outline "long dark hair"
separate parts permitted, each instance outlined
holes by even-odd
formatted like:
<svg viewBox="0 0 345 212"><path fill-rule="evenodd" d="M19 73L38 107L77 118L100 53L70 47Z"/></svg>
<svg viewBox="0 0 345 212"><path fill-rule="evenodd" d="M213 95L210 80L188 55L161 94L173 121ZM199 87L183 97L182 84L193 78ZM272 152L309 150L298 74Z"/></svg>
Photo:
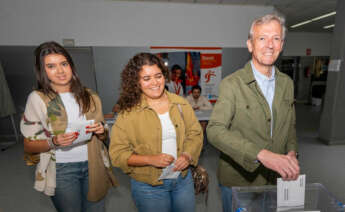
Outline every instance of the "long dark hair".
<svg viewBox="0 0 345 212"><path fill-rule="evenodd" d="M72 58L65 48L64 48L59 44L53 41L49 41L51 42L46 42L41 44L36 48L34 53L35 55L35 69L36 77L38 85L37 84L37 89L45 94L51 98L55 95L57 95L56 91L51 87L50 81L45 70L45 64L44 60L46 55L53 54L58 54L64 56L69 64L72 70L72 77L70 87L71 92L74 96L83 114L84 114L90 110L91 100L92 102L91 94L87 91L85 87L83 87L77 74L75 68Z"/></svg>
<svg viewBox="0 0 345 212"><path fill-rule="evenodd" d="M150 65L148 66L157 65L162 72L162 73L166 80L168 76L168 70L161 59L157 56L153 54L149 53L139 53L129 60L128 64L125 67L121 74L121 90L120 97L117 103L118 103L120 107L120 111L130 111L134 107L139 104L141 99L142 93L139 83L139 73L144 65Z"/></svg>

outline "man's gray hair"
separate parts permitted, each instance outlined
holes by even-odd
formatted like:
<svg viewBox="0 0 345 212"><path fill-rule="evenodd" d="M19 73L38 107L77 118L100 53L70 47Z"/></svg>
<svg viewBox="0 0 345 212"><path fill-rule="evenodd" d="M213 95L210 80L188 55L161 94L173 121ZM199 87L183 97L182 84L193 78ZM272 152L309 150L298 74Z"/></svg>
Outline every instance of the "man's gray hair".
<svg viewBox="0 0 345 212"><path fill-rule="evenodd" d="M253 31L255 26L258 25L264 24L268 23L272 21L276 21L281 25L282 29L282 40L286 39L285 38L286 33L285 20L284 18L276 14L268 14L264 16L256 19L253 21L249 32L248 39L252 39L253 37Z"/></svg>

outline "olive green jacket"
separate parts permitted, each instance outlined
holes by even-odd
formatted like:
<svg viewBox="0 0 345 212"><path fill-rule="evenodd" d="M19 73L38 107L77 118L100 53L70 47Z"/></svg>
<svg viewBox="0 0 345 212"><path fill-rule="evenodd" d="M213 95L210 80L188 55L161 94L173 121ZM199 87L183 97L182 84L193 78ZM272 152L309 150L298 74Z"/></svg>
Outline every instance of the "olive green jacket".
<svg viewBox="0 0 345 212"><path fill-rule="evenodd" d="M127 165L128 158L133 154L146 155L153 155L162 153L162 129L159 117L155 111L149 106L143 97L141 103L137 106L133 108L128 112L121 112L118 116L115 123L112 128L111 133L111 141L109 151L111 160L113 165L120 168L131 177L138 181L147 183L153 185L159 185L163 183L161 179L160 182L158 179L162 172L162 168L158 168L151 166L136 167ZM172 93L166 92L169 100L169 114L176 131L177 152L177 156L184 152L188 153L192 158L192 165L196 165L198 161L202 146L203 136L201 127L190 104L183 98ZM182 172L183 177L187 174L187 170ZM178 105L180 105L183 116L180 112Z"/></svg>
<svg viewBox="0 0 345 212"><path fill-rule="evenodd" d="M239 70L223 79L219 88L219 97L216 103L207 128L208 141L221 151L218 172L218 177L221 184L227 186L252 186L270 184L274 184L277 177L276 173L266 168L257 161L257 155L263 148L276 153L284 154L297 149L295 122L294 92L292 80L286 75L275 68L275 90L272 108L273 118L271 116L270 108L256 81L252 71L250 62L248 62L243 69ZM271 136L271 123L273 119L272 137Z"/></svg>

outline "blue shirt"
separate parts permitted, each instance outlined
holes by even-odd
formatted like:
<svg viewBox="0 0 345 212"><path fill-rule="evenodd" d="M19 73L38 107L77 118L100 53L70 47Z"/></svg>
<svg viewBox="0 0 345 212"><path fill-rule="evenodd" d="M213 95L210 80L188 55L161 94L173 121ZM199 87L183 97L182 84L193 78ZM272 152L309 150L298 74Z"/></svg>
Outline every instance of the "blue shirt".
<svg viewBox="0 0 345 212"><path fill-rule="evenodd" d="M269 79L268 77L257 70L256 70L254 65L251 60L251 65L253 72L255 78L259 87L267 102L270 108L271 116L271 137L272 135L273 123L273 119L272 106L274 97L275 87L275 69L273 65L272 70L271 76Z"/></svg>

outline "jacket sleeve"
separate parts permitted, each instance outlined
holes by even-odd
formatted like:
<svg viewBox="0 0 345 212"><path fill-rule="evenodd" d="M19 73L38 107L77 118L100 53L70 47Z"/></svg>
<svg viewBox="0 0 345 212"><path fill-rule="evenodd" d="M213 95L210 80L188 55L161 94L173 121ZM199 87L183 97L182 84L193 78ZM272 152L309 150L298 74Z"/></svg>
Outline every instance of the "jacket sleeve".
<svg viewBox="0 0 345 212"><path fill-rule="evenodd" d="M30 142L34 143L38 140L46 140L50 133L47 129L45 121L47 120L47 112L46 105L40 97L36 92L32 92L29 96L26 105L25 111L21 119L20 124L20 129L23 136L29 140L24 139L24 142ZM38 163L40 159L40 153L29 153L24 151L24 160L27 165L34 165Z"/></svg>
<svg viewBox="0 0 345 212"><path fill-rule="evenodd" d="M292 116L291 121L288 127L289 127L286 149L286 153L293 151L297 152L297 144L296 127L296 117L295 110L294 97L293 97L291 103L292 111ZM291 81L289 89L293 96L294 91L293 84L293 82Z"/></svg>
<svg viewBox="0 0 345 212"><path fill-rule="evenodd" d="M102 107L102 103L98 95L97 94L93 94L95 95L92 95L93 101L95 101L95 117L97 117L97 121L96 119L95 122L100 122L104 124L104 119ZM108 138L109 132L108 134L109 130L107 126L108 125L104 125L104 133L102 134L96 135L98 139L104 142Z"/></svg>
<svg viewBox="0 0 345 212"><path fill-rule="evenodd" d="M257 158L257 154L264 148L258 146L243 136L240 132L236 130L230 129L232 123L232 119L236 116L236 104L235 106L236 98L235 93L236 89L229 80L230 79L226 79L221 82L219 89L219 96L217 101L212 112L207 128L207 134L209 142L225 154L231 157L234 161L240 165L245 169L250 172L252 172L259 167L260 163L256 162Z"/></svg>
<svg viewBox="0 0 345 212"><path fill-rule="evenodd" d="M26 105L24 113L21 119L20 125L20 129L23 136L28 139L33 140L46 139L46 137L43 133L44 128L43 124L45 124L44 122L47 118L46 113L47 115L47 110L45 105L42 99L34 92L32 92L29 96ZM37 133L40 132L42 133Z"/></svg>
<svg viewBox="0 0 345 212"><path fill-rule="evenodd" d="M203 134L200 123L199 122L190 104L185 104L182 109L183 113L183 117L185 125L185 138L183 146L183 152L189 153L192 158L192 160L191 164L195 166L197 165L200 153L202 148L203 142Z"/></svg>
<svg viewBox="0 0 345 212"><path fill-rule="evenodd" d="M123 123L125 122L124 118L121 113L117 118L117 119L111 130L111 140L109 148L109 153L113 166L118 167L122 169L124 173L129 174L132 170L132 169L128 164L127 162L129 158L133 153L133 151L130 145L130 140L128 136Z"/></svg>

